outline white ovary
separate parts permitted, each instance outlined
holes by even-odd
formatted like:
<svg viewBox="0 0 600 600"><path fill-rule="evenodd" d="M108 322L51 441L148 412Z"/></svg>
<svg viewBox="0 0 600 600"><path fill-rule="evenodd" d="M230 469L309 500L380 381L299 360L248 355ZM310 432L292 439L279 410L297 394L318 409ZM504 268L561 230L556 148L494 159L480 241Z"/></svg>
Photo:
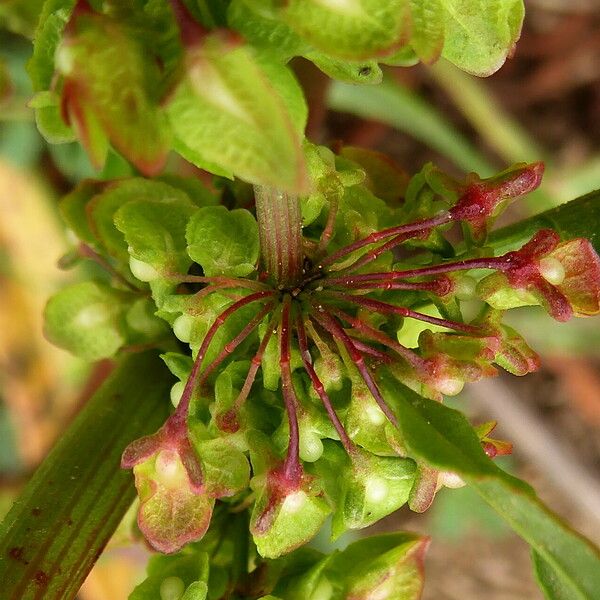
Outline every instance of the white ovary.
<svg viewBox="0 0 600 600"><path fill-rule="evenodd" d="M546 281L553 285L560 285L564 281L566 273L563 264L555 258L551 257L544 257L538 262L540 274Z"/></svg>
<svg viewBox="0 0 600 600"><path fill-rule="evenodd" d="M303 507L307 500L307 496L305 492L301 490L299 490L288 495L284 501L282 506L282 510L289 514L293 514L299 511Z"/></svg>
<svg viewBox="0 0 600 600"><path fill-rule="evenodd" d="M129 262L130 269L133 275L139 280L145 282L150 282L160 278L160 273L151 265L135 258L131 256Z"/></svg>
<svg viewBox="0 0 600 600"><path fill-rule="evenodd" d="M194 321L193 317L187 314L183 314L175 319L173 326L173 331L176 337L181 341L185 343L189 343L191 336L192 328Z"/></svg>
<svg viewBox="0 0 600 600"><path fill-rule="evenodd" d="M365 494L368 501L375 503L384 500L388 494L388 486L384 479L377 477L371 477L367 479L365 487Z"/></svg>

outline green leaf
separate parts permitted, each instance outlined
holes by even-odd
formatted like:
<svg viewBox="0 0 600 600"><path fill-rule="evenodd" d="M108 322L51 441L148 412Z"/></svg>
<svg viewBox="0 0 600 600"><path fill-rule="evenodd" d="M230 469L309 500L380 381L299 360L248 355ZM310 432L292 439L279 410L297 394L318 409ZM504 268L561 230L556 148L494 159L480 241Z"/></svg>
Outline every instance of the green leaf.
<svg viewBox="0 0 600 600"><path fill-rule="evenodd" d="M307 188L307 179L301 143L306 116L306 108L301 90L289 68L266 54L255 54L248 46L232 44L215 34L188 52L186 76L175 91L167 108L168 114L175 137L175 149L185 158L199 167L226 176L235 175L251 183L268 185L298 194Z"/></svg>
<svg viewBox="0 0 600 600"><path fill-rule="evenodd" d="M413 392L396 384L396 392L393 397L400 429L410 455L422 460L437 469L454 472L465 479L483 498L555 571L561 582L580 592L580 597L592 600L600 587L600 553L586 539L571 530L555 515L545 508L528 486L500 469L485 455L476 433L462 414L437 402L419 397Z"/></svg>
<svg viewBox="0 0 600 600"><path fill-rule="evenodd" d="M422 61L428 63L434 62L440 55L444 46L445 16L443 4L443 0L410 0L412 23L412 31L410 41L411 46Z"/></svg>
<svg viewBox="0 0 600 600"><path fill-rule="evenodd" d="M206 493L216 498L232 496L248 487L250 476L250 466L244 453L237 449L230 440L219 438L211 440L201 441L196 446L198 454L201 459L205 481Z"/></svg>
<svg viewBox="0 0 600 600"><path fill-rule="evenodd" d="M288 25L280 19L274 18L266 11L246 0L233 0L229 6L227 15L229 26L242 34L246 40L256 47L268 49L285 61L310 50L310 46Z"/></svg>
<svg viewBox="0 0 600 600"><path fill-rule="evenodd" d="M502 66L520 35L524 12L523 0L442 0L445 16L445 40L442 56L460 68L474 75L486 76L492 74Z"/></svg>
<svg viewBox="0 0 600 600"><path fill-rule="evenodd" d="M347 0L332 2L323 2L319 0L289 0L281 11L282 18L309 43L319 50L333 57L359 60L390 54L405 40L409 23L409 14L406 0L389 0L383 3L378 0Z"/></svg>
<svg viewBox="0 0 600 600"><path fill-rule="evenodd" d="M224 206L200 208L190 221L187 230L187 250L190 257L201 266L207 276L225 275L230 276L247 276L256 268L259 252L258 224L250 212L244 209L239 209L228 211Z"/></svg>
<svg viewBox="0 0 600 600"><path fill-rule="evenodd" d="M77 0L47 0L42 10L35 35L32 56L28 64L28 71L33 84L34 90L39 92L47 90L51 87L55 69L55 54L65 28Z"/></svg>
<svg viewBox="0 0 600 600"><path fill-rule="evenodd" d="M60 144L74 141L76 138L74 131L64 122L60 112L60 98L54 91L43 91L36 94L28 105L35 110L35 118L38 129L44 138L51 144Z"/></svg>
<svg viewBox="0 0 600 600"><path fill-rule="evenodd" d="M46 337L54 344L90 361L113 356L126 341L126 334L121 321L127 298L126 294L110 287L94 281L87 281L66 287L51 298L46 306L44 314L45 323L44 330Z"/></svg>
<svg viewBox="0 0 600 600"><path fill-rule="evenodd" d="M494 247L497 255L509 249L521 246L531 238L539 229L550 228L558 232L563 240L570 240L574 238L586 238L590 240L596 251L600 253L600 191L594 191L557 207L492 232L488 243Z"/></svg>
<svg viewBox="0 0 600 600"><path fill-rule="evenodd" d="M537 566L541 564L545 590L549 591L552 580L560 591L568 590L569 595L563 598L583 600L594 600L600 587L600 551L588 540L565 525L558 516L547 509L536 497L521 492L501 480L470 480L469 483L503 518L532 548L537 555Z"/></svg>
<svg viewBox="0 0 600 600"><path fill-rule="evenodd" d="M532 560L537 581L547 600L572 600L586 598L580 594L579 590L575 589L567 582L562 580L556 570L536 552L532 550Z"/></svg>
<svg viewBox="0 0 600 600"><path fill-rule="evenodd" d="M109 254L125 264L129 259L128 244L124 236L115 223L115 217L119 209L129 202L136 201L136 207L132 209L132 213L138 213L129 229L125 219L119 219L119 227L127 228L133 242L137 244L136 251L140 256L164 258L168 253L165 239L153 253L151 246L159 243L160 225L157 221L158 215L161 211L160 203L171 203L178 207L177 216L173 215L163 226L175 229L169 232L169 236L173 236L173 244L181 235L181 221L185 212L191 214L193 206L184 192L164 183L137 178L110 183L103 193L95 196L85 208L94 233ZM140 201L153 204L152 218L143 223L143 216L139 214ZM143 227L149 227L146 232ZM179 238L179 248L182 242Z"/></svg>
<svg viewBox="0 0 600 600"><path fill-rule="evenodd" d="M130 474L121 470L119 464L122 451L133 439L151 432L163 422L167 414L165 398L170 384L169 373L154 353L127 356L86 405L32 478L0 527L0 578L3 596L9 599L25 599L42 595L47 600L72 600L134 498L135 494Z"/></svg>
<svg viewBox="0 0 600 600"><path fill-rule="evenodd" d="M98 167L102 166L105 157L97 150L102 136L106 136L117 149L147 175L155 175L162 169L169 149L169 137L163 116L155 96L159 72L157 65L139 43L118 22L96 13L87 12L82 9L74 16L72 28L57 50L56 57L57 68L65 78L63 93L63 105L70 122L76 130L81 141L89 152L93 163Z"/></svg>
<svg viewBox="0 0 600 600"><path fill-rule="evenodd" d="M409 451L409 455L422 460L439 470L457 472L462 476L495 478L502 479L518 488L529 489L525 484L507 474L496 466L485 453L476 432L461 412L450 408L436 401L423 398L391 377L386 372L381 372L382 391L397 416L401 436Z"/></svg>
<svg viewBox="0 0 600 600"><path fill-rule="evenodd" d="M59 209L62 217L68 226L82 242L84 242L96 250L100 249L98 240L91 226L88 218L87 207L89 201L97 194L101 193L105 187L106 183L93 180L84 180L79 184L70 192L60 200Z"/></svg>
<svg viewBox="0 0 600 600"><path fill-rule="evenodd" d="M383 73L377 62L373 60L353 61L335 59L324 54L316 52L310 52L303 55L316 65L323 72L330 77L346 83L355 84L377 84L381 82L383 77Z"/></svg>
<svg viewBox="0 0 600 600"><path fill-rule="evenodd" d="M191 263L187 254L185 232L189 220L197 209L193 203L181 192L172 188L168 189L162 184L152 181L151 186L161 186L163 193L160 199L135 198L126 203L115 213L114 222L116 226L123 234L127 243L130 256L137 260L149 265L164 275L186 273Z"/></svg>

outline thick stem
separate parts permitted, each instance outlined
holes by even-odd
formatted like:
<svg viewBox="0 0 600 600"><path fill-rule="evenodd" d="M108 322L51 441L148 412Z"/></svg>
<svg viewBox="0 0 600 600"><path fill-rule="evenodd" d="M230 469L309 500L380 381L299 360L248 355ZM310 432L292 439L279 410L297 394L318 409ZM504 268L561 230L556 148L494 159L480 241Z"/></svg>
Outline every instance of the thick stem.
<svg viewBox="0 0 600 600"><path fill-rule="evenodd" d="M270 187L254 186L262 258L266 271L281 289L294 287L301 281L303 266L302 235L301 227L302 223L298 198Z"/></svg>

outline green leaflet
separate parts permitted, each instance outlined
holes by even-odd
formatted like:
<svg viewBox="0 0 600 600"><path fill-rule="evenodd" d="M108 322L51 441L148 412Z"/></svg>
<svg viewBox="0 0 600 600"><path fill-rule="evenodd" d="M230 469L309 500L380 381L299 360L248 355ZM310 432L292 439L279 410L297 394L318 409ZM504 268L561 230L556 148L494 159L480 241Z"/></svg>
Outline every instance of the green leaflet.
<svg viewBox="0 0 600 600"><path fill-rule="evenodd" d="M120 219L119 226L127 230L133 241L137 244L136 252L141 252L140 256L157 257L160 252L164 258L167 248L162 243L154 252L151 245L162 242L156 233L157 221L157 213L160 213L160 203L167 202L179 207L179 217L170 218L162 227L176 227L170 234L174 240L180 238L174 249L181 246L181 212L191 214L193 206L185 193L166 184L156 181L151 181L140 178L134 178L112 183L100 194L94 196L85 208L90 225L96 237L110 255L124 263L129 260L128 244L123 234L115 223L115 216L120 208L131 201L141 199L154 207L152 218L148 217L147 226L153 222L154 236L151 231L143 232L133 224L131 228ZM139 212L139 208L132 208L131 214ZM138 227L141 216L137 214Z"/></svg>
<svg viewBox="0 0 600 600"><path fill-rule="evenodd" d="M254 6L247 0L232 0L228 10L228 22L229 26L242 34L244 38L258 48L265 48L279 56L282 60L286 60L310 50L310 45L305 42L290 26L280 19L271 17L262 7Z"/></svg>
<svg viewBox="0 0 600 600"><path fill-rule="evenodd" d="M81 357L91 361L113 356L126 340L126 333L122 321L122 316L127 300L127 295L108 286L92 281L87 281L64 288L51 298L46 307L44 315L45 322L44 331L49 340L55 344Z"/></svg>
<svg viewBox="0 0 600 600"><path fill-rule="evenodd" d="M39 92L50 88L55 69L55 54L65 27L77 0L47 0L43 6L34 40L33 53L28 65L28 71L33 84L34 90Z"/></svg>
<svg viewBox="0 0 600 600"><path fill-rule="evenodd" d="M255 269L259 254L258 226L256 220L249 211L242 209L229 211L223 206L201 208L192 218L187 226L187 251L190 257L203 268L205 275L210 276L224 275L229 276L247 276Z"/></svg>
<svg viewBox="0 0 600 600"><path fill-rule="evenodd" d="M411 46L422 61L426 63L431 63L438 59L442 51L444 44L444 16L443 0L410 0L411 15L412 21L412 31L410 41Z"/></svg>
<svg viewBox="0 0 600 600"><path fill-rule="evenodd" d="M442 52L442 56L463 70L475 75L484 76L492 74L502 66L520 35L524 12L523 0L440 0L444 10L445 40Z"/></svg>
<svg viewBox="0 0 600 600"><path fill-rule="evenodd" d="M290 0L281 10L281 16L295 31L318 50L332 57L356 60L389 55L407 40L410 20L407 0L389 0L385 3L378 0L345 0L333 2L324 2L317 0Z"/></svg>
<svg viewBox="0 0 600 600"><path fill-rule="evenodd" d="M127 356L86 405L33 476L0 527L0 578L3 598L10 600L32 599L42 593L45 600L69 600L75 598L81 585L135 497L130 474L121 470L119 464L122 451L134 438L147 434L160 425L167 416L165 399L170 383L169 373L154 352Z"/></svg>
<svg viewBox="0 0 600 600"><path fill-rule="evenodd" d="M228 176L235 175L254 184L270 185L288 191L297 193L306 189L307 178L301 146L302 134L306 119L306 108L301 90L289 69L267 54L256 54L246 45L233 45L215 34L188 52L186 74L168 105L167 110L175 138L175 149L192 163L215 173Z"/></svg>
<svg viewBox="0 0 600 600"><path fill-rule="evenodd" d="M197 210L194 204L178 190L164 188L164 196L156 199L133 199L125 204L115 213L114 222L116 226L123 234L128 245L129 254L135 259L151 266L159 272L166 275L186 272L191 263L186 251L185 231L190 218ZM154 185L162 186L153 181Z"/></svg>

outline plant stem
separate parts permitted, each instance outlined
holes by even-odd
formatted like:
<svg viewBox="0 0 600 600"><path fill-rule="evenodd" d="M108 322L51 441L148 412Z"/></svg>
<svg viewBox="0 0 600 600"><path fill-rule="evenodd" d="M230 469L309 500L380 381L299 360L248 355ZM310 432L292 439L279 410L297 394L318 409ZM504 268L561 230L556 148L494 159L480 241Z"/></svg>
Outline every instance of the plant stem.
<svg viewBox="0 0 600 600"><path fill-rule="evenodd" d="M303 273L303 253L302 249L301 214L298 198L270 187L256 185L254 188L255 192L256 208L262 257L266 271L273 278L280 289L295 287L301 280Z"/></svg>

